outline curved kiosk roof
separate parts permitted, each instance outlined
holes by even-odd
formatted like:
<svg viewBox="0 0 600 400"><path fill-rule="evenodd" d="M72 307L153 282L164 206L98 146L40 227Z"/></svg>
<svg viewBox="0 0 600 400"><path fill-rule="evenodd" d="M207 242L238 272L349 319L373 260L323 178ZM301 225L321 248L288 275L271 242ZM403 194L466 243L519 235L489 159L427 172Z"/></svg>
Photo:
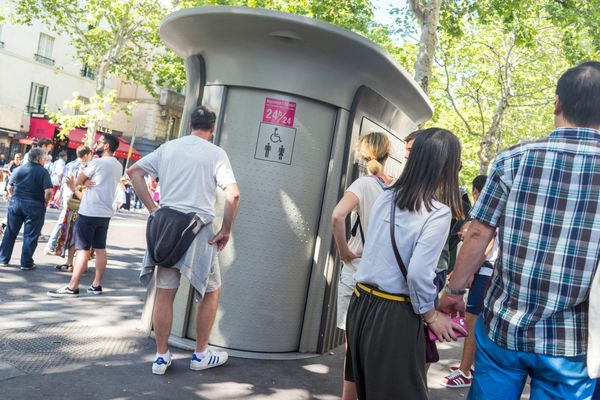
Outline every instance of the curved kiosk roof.
<svg viewBox="0 0 600 400"><path fill-rule="evenodd" d="M293 93L328 103L346 109L350 109L357 87L368 86L393 104L401 104L408 115L417 124L430 118L433 110L425 95L415 82L394 59L379 46L359 35L333 25L297 15L259 9L236 7L204 7L178 11L166 17L161 25L160 34L167 46L184 59L197 55L204 56L206 64L206 84L220 84L264 88Z"/></svg>

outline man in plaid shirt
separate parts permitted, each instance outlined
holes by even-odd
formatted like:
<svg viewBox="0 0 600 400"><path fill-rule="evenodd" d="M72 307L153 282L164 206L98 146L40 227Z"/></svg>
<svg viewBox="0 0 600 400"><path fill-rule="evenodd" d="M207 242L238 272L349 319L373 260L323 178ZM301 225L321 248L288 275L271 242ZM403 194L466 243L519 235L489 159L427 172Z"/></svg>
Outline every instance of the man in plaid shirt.
<svg viewBox="0 0 600 400"><path fill-rule="evenodd" d="M448 312L464 310L463 294L468 279L480 265L487 245L499 227L500 252L485 303L485 308L477 323L475 334L477 346L474 380L468 399L519 399L528 375L531 379L531 399L590 399L596 382L588 378L585 359L587 340L587 309L590 286L600 258L600 62L587 62L568 70L558 81L555 106L555 129L546 139L520 144L501 153L494 162L486 185L471 213L473 220L457 259L452 279L448 284L441 301L440 310Z"/></svg>

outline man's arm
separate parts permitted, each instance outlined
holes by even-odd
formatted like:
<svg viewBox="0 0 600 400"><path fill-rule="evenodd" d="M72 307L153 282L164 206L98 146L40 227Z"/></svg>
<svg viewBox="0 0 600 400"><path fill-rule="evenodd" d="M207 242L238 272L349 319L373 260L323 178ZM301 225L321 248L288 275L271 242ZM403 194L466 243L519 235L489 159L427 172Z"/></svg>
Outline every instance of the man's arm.
<svg viewBox="0 0 600 400"><path fill-rule="evenodd" d="M53 189L51 188L49 189L45 189L44 194L44 196L45 206L48 207L48 205L51 199L52 199L52 195Z"/></svg>
<svg viewBox="0 0 600 400"><path fill-rule="evenodd" d="M10 199L12 197L14 190L14 186L11 184L10 183L7 187L7 195L8 193L7 197Z"/></svg>
<svg viewBox="0 0 600 400"><path fill-rule="evenodd" d="M452 272L452 279L447 285L450 290L461 290L466 288L468 280L477 270L481 265L481 260L485 258L485 253L490 241L494 238L495 228L474 219L470 225L465 237L464 243L459 251L454 268ZM465 307L462 295L450 295L444 290L440 301L439 309L444 312L450 313L455 312L463 312Z"/></svg>
<svg viewBox="0 0 600 400"><path fill-rule="evenodd" d="M133 165L127 169L126 173L129 177L131 181L134 190L136 194L150 213L153 213L158 207L154 202L144 179L146 172L142 168L137 165Z"/></svg>
<svg viewBox="0 0 600 400"><path fill-rule="evenodd" d="M226 197L224 212L224 216L221 228L217 234L209 241L209 244L217 244L218 251L221 251L226 245L229 240L230 235L233 223L238 211L240 200L240 193L237 184L230 184L224 189Z"/></svg>

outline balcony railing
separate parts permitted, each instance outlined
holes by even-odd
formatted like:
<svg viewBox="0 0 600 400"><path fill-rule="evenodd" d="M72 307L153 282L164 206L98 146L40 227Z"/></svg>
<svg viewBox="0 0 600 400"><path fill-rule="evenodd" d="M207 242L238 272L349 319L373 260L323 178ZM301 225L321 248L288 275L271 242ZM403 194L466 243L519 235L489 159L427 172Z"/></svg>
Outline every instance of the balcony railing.
<svg viewBox="0 0 600 400"><path fill-rule="evenodd" d="M81 76L84 77L94 80L95 78L95 73L90 68L86 67L84 67L81 71Z"/></svg>
<svg viewBox="0 0 600 400"><path fill-rule="evenodd" d="M53 65L55 64L55 60L41 55L36 53L35 55L34 53L34 59L39 62L49 65Z"/></svg>
<svg viewBox="0 0 600 400"><path fill-rule="evenodd" d="M25 111L29 114L36 113L43 114L45 111L45 107L42 105L37 106L31 105L29 105L25 107Z"/></svg>

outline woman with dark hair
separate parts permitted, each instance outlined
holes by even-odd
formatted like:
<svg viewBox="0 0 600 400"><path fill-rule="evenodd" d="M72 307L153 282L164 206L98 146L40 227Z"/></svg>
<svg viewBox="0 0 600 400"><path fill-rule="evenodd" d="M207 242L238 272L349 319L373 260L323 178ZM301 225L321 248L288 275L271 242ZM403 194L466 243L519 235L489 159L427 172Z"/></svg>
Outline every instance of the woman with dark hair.
<svg viewBox="0 0 600 400"><path fill-rule="evenodd" d="M357 282L349 307L347 322L348 351L346 361L346 380L355 382L359 399L428 399L425 360L425 323L438 338L449 341L457 339L456 332L467 333L448 316L435 311L437 292L434 284L435 270L447 237L452 217L463 218L458 179L461 151L459 139L449 131L438 128L430 128L422 131L415 140L405 168L397 182L382 194L372 208L370 223L360 265L354 277Z"/></svg>

